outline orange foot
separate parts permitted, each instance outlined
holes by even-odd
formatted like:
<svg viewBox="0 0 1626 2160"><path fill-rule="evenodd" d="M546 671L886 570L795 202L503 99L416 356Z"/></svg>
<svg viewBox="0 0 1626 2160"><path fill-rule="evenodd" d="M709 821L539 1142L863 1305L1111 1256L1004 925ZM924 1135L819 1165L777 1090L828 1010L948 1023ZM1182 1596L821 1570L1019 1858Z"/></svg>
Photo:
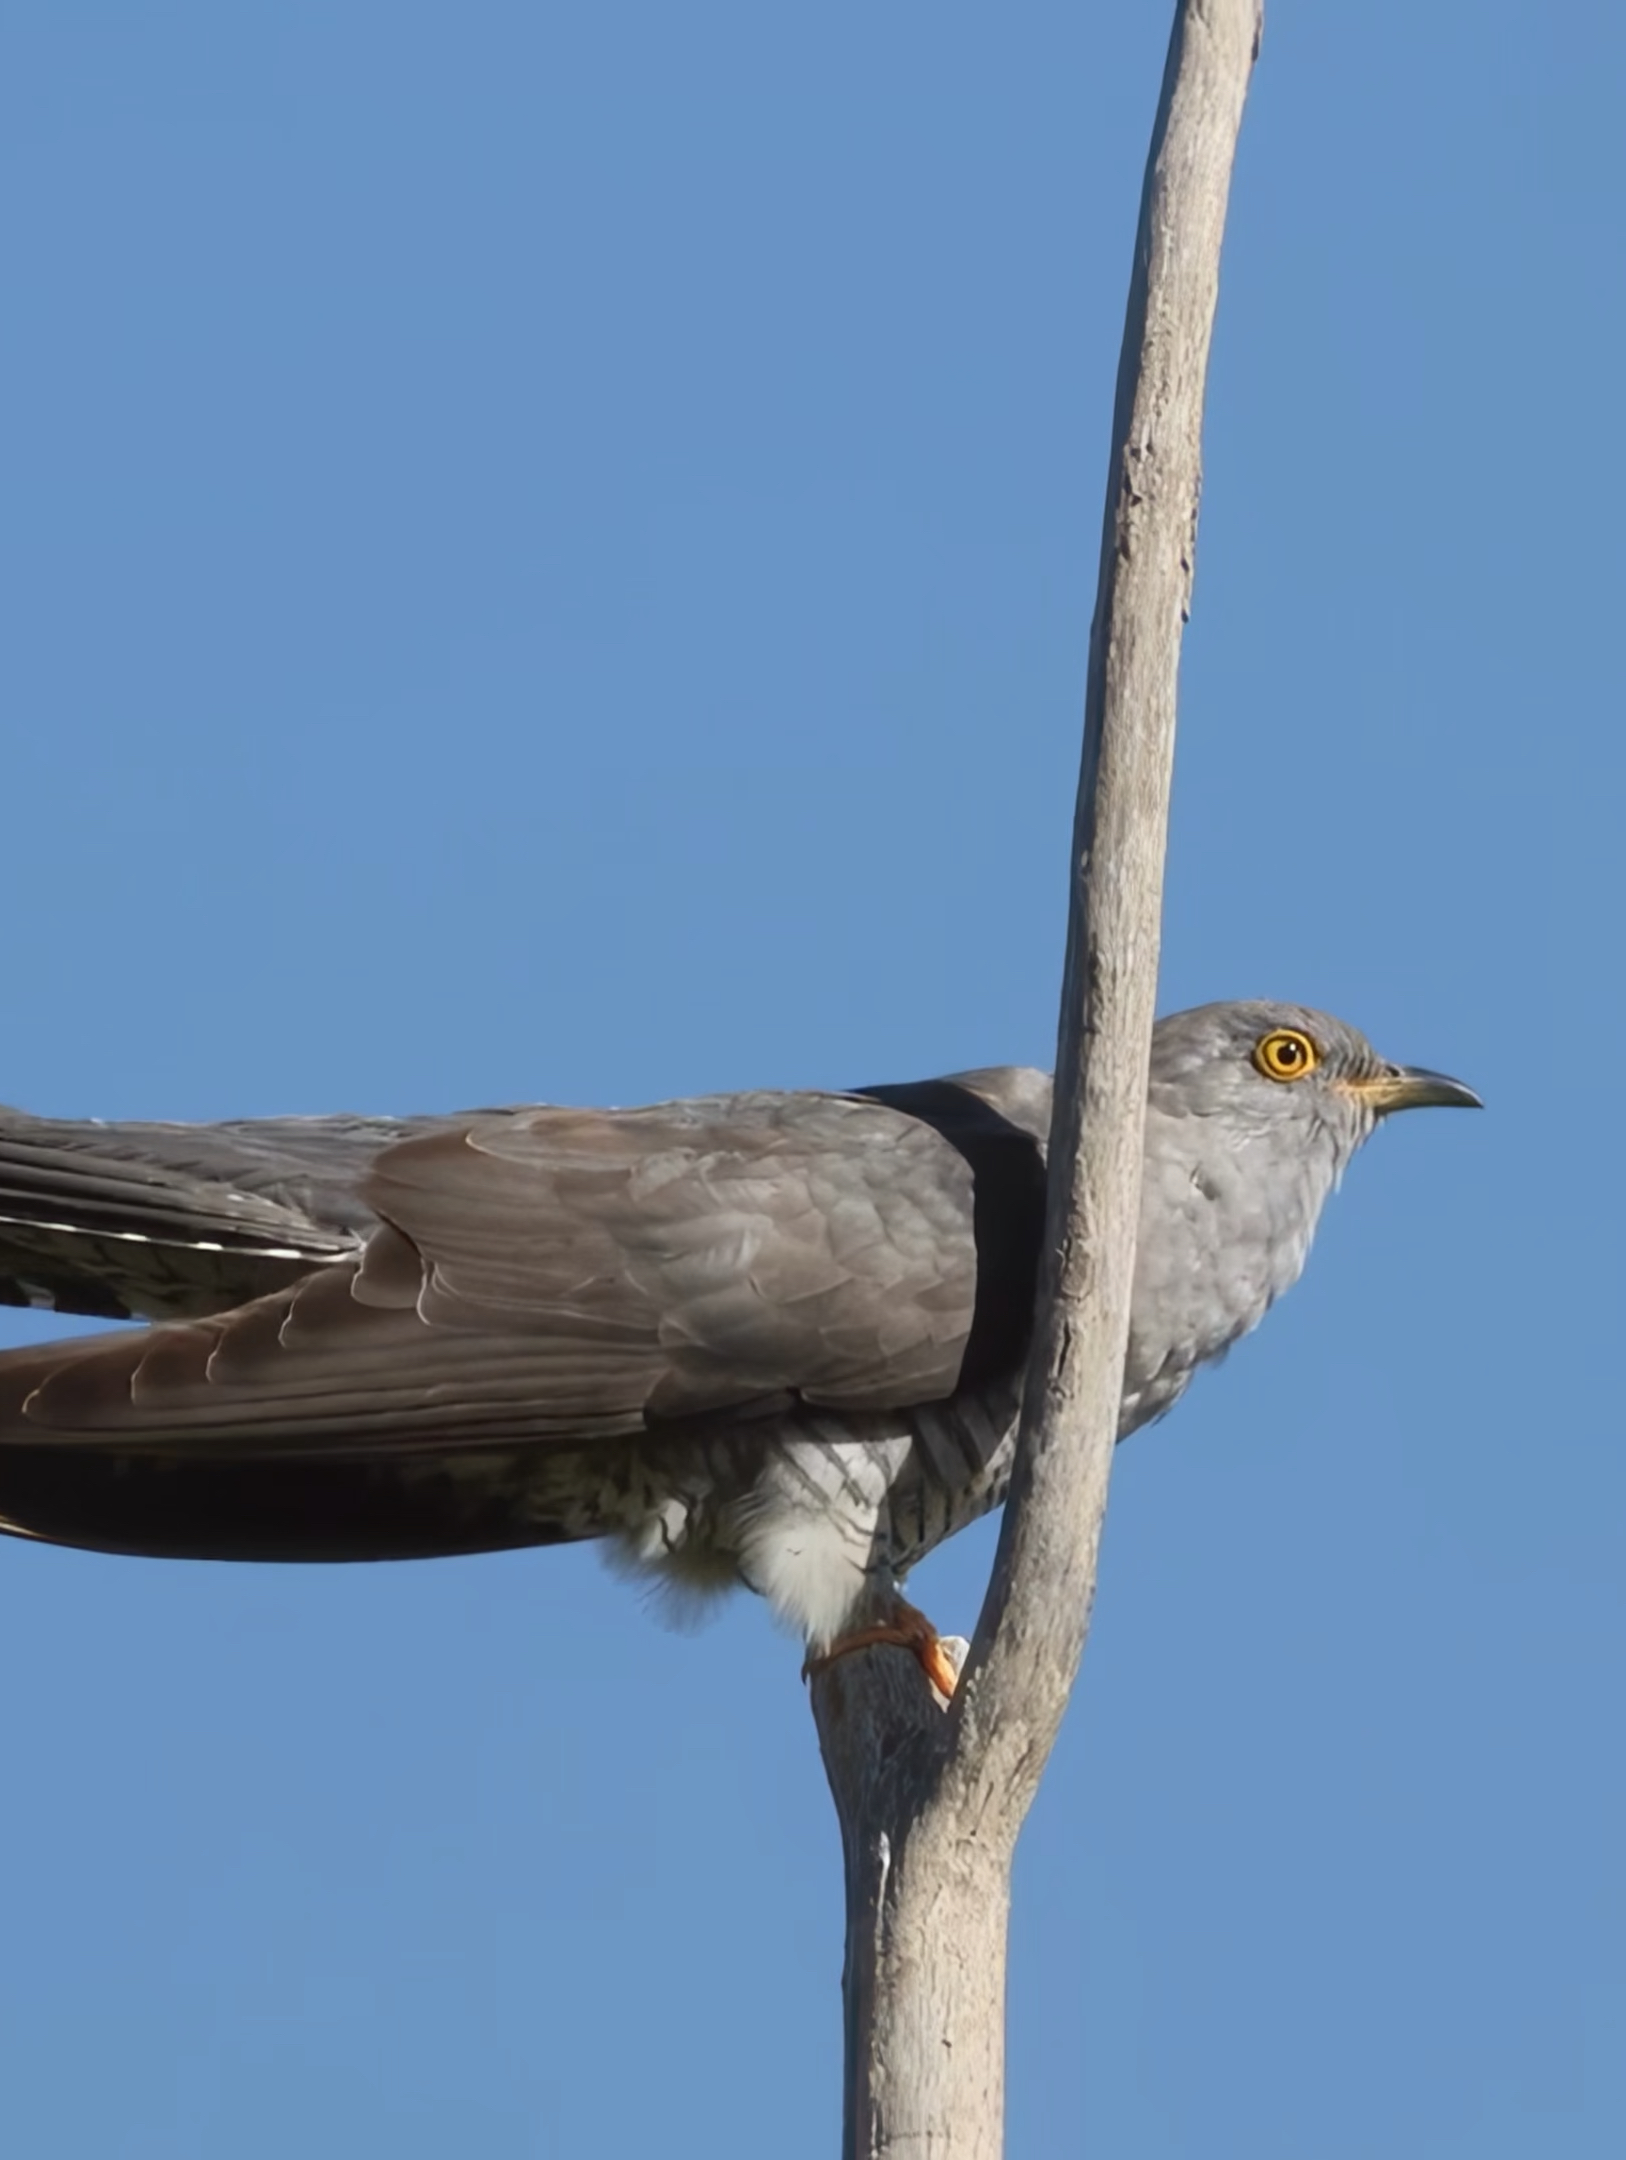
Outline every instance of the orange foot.
<svg viewBox="0 0 1626 2160"><path fill-rule="evenodd" d="M807 1658L802 1672L805 1678L851 1652L877 1645L888 1644L905 1648L915 1656L933 1687L945 1699L952 1697L958 1684L958 1666L927 1616L899 1598L894 1602L892 1619L863 1626L842 1635L822 1655Z"/></svg>

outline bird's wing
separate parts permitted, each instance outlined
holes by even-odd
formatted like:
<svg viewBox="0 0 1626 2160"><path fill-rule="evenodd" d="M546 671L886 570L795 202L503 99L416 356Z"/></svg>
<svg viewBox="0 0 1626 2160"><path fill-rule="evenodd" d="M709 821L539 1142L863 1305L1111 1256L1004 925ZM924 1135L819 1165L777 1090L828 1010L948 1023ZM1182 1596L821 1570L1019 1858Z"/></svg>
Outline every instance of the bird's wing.
<svg viewBox="0 0 1626 2160"><path fill-rule="evenodd" d="M380 1224L357 1256L318 1269L290 1288L214 1318L0 1356L0 1438L51 1433L192 1450L225 1441L265 1450L385 1446L453 1438L580 1442L682 1418L773 1409L792 1398L853 1412L940 1399L956 1387L978 1315L978 1241L1000 1226L999 1189L1016 1196L1004 1213L1005 1246L1035 1253L1044 1179L1033 1142L964 1090L936 1083L949 1109L816 1094L732 1096L619 1112L544 1109L474 1120L384 1149L358 1187ZM1015 1338L986 1346L989 1363L1014 1361ZM1025 1296L1005 1314L1005 1334L1026 1325ZM1008 1266L988 1286L1008 1296Z"/></svg>
<svg viewBox="0 0 1626 2160"><path fill-rule="evenodd" d="M351 1558L476 1549L581 1534L537 1514L527 1483L537 1449L580 1448L684 1419L762 1415L797 1399L852 1412L943 1398L970 1370L1015 1362L1028 1322L1045 1190L1036 1144L972 1091L943 1081L863 1096L730 1096L621 1112L542 1109L477 1117L384 1148L360 1178L356 1194L378 1225L359 1251L227 1314L0 1355L0 1529L121 1550L273 1558Z"/></svg>
<svg viewBox="0 0 1626 2160"><path fill-rule="evenodd" d="M186 1317L222 1311L279 1288L356 1248L376 1222L358 1196L360 1177L381 1147L437 1122L358 1118L274 1119L215 1125L113 1124L51 1120L0 1107L0 1302L105 1318Z"/></svg>

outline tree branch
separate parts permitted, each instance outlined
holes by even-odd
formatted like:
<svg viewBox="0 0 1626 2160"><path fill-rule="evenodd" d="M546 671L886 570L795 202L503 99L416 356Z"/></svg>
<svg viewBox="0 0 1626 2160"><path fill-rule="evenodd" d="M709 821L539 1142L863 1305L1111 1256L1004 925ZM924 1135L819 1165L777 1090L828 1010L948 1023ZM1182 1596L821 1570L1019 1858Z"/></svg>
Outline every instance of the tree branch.
<svg viewBox="0 0 1626 2160"><path fill-rule="evenodd" d="M1001 2151L1005 1937L1011 1855L1065 1709L1087 1634L1117 1421L1128 1327L1181 638L1194 574L1203 395L1232 162L1261 22L1259 0L1179 0L1147 166L1117 387L1096 611L1092 627L1051 1143L1047 1248L1015 1465L995 1567L959 1692L945 1718L917 1674L892 1652L857 1653L816 1677L814 1713L843 1832L848 1891L846 2141L847 2160L985 2158Z"/></svg>

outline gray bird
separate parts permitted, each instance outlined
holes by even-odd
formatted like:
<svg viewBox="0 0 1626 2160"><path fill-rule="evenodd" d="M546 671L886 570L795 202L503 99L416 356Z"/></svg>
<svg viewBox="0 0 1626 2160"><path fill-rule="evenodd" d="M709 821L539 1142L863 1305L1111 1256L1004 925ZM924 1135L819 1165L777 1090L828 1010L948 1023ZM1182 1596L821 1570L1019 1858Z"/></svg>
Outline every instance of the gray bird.
<svg viewBox="0 0 1626 2160"><path fill-rule="evenodd" d="M0 1111L0 1301L156 1324L0 1354L0 1530L128 1554L309 1561L425 1556L596 1538L683 1593L747 1583L799 1629L814 1656L878 1638L909 1643L941 1686L953 1683L928 1624L900 1599L899 1584L920 1556L1002 1499L1007 1483L1043 1233L1050 1077L998 1067L919 1083L828 1093L745 1093L606 1112L541 1106L411 1120L341 1118L188 1125L61 1123ZM1250 1002L1207 1005L1158 1022L1151 1059L1141 1213L1120 1437L1162 1414L1299 1276L1327 1196L1381 1117L1397 1109L1478 1103L1461 1081L1384 1061L1353 1027L1304 1007Z"/></svg>

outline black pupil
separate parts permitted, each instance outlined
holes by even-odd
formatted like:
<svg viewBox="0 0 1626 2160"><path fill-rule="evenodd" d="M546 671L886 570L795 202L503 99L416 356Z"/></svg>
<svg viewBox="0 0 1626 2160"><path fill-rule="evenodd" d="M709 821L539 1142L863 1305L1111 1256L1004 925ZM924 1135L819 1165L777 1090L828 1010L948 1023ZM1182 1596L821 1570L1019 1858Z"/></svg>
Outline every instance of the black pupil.
<svg viewBox="0 0 1626 2160"><path fill-rule="evenodd" d="M1276 1057L1279 1064L1288 1068L1295 1067L1300 1063L1303 1054L1301 1045L1289 1038L1280 1041L1276 1046Z"/></svg>

